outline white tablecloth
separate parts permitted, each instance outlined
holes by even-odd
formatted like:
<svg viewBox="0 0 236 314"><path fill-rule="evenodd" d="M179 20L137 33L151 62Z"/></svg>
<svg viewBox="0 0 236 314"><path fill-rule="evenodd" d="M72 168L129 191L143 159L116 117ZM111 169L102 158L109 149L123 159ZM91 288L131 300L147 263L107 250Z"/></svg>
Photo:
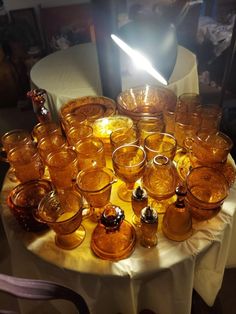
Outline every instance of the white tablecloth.
<svg viewBox="0 0 236 314"><path fill-rule="evenodd" d="M42 88L47 91L49 99L50 110L55 114L62 105L68 101L74 98L91 95L101 95L102 93L96 48L96 46L93 42L74 46L66 50L55 52L42 59L33 66L30 74L32 87ZM195 55L183 47L179 46L176 64L170 79L170 83L168 87L175 92L178 97L181 93L199 93L197 67ZM134 69L122 74L122 90L147 83L152 84L157 84L157 81L143 71L140 72ZM121 71L122 69L122 59L121 57Z"/></svg>
<svg viewBox="0 0 236 314"><path fill-rule="evenodd" d="M236 183L231 189L230 194L226 200L220 213L214 218L208 221L194 224L194 234L187 241L181 242L170 241L164 237L159 226L158 239L158 245L151 249L146 249L137 244L134 252L129 258L116 262L102 260L93 255L90 249L91 233L95 225L87 219L82 221L86 231L86 237L83 243L74 250L66 251L58 248L54 243L54 235L53 230L42 234L27 233L20 228L11 214L5 202L5 198L13 186L6 178L1 195L1 212L4 225L12 253L12 267L13 275L51 280L65 284L83 295L89 305L91 313L112 313L134 314L143 309L149 309L162 314L190 314L192 289L194 288L208 305L212 306L221 285L229 250L233 225L233 219L236 209ZM116 183L113 189L111 201L125 209L126 219L130 220L132 213L130 206L116 198ZM27 313L29 304L25 302L21 313ZM50 313L57 313L55 309L56 305L52 303ZM64 313L73 313L72 309L65 308ZM63 313L61 307L59 312Z"/></svg>

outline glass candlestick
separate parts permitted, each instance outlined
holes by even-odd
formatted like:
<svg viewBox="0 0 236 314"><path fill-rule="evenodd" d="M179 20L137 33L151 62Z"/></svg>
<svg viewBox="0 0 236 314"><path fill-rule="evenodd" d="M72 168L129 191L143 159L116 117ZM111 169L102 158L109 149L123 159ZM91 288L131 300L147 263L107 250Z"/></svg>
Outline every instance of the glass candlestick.
<svg viewBox="0 0 236 314"><path fill-rule="evenodd" d="M145 247L150 248L157 245L157 234L158 222L158 218L157 211L149 206L146 207L141 210L141 237L140 241L141 245Z"/></svg>

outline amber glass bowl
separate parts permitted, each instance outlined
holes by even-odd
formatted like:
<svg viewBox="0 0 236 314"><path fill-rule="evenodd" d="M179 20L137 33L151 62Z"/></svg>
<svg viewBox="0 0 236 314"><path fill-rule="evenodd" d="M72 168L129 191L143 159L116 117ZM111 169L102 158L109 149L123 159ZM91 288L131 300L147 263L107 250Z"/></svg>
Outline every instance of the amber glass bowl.
<svg viewBox="0 0 236 314"><path fill-rule="evenodd" d="M84 96L86 97L81 97L68 102L61 107L60 112L60 117L63 121L63 117L64 117L69 113L74 113L77 115L81 114L82 115L88 120L92 120L93 121L99 118L106 117L110 116L115 114L116 109L116 105L115 101L109 98L101 96Z"/></svg>
<svg viewBox="0 0 236 314"><path fill-rule="evenodd" d="M193 217L198 220L205 220L210 219L216 215L220 210L223 203L229 192L229 187L228 182L223 174L220 173L217 169L203 166L192 169L187 176L186 182L187 186L187 190L186 205L190 210Z"/></svg>
<svg viewBox="0 0 236 314"><path fill-rule="evenodd" d="M177 99L175 94L170 90L164 87L156 86L146 85L128 89L122 92L118 95L117 99L118 113L129 116L134 120L138 120L142 117L149 116L157 116L161 113L162 114L163 109L166 104L175 107Z"/></svg>
<svg viewBox="0 0 236 314"><path fill-rule="evenodd" d="M42 198L50 192L53 188L51 182L46 180L34 180L19 184L9 194L7 199L7 203L11 211L18 222L23 229L34 232L41 231L47 228L48 226L35 220L33 213L35 209L37 209L38 205Z"/></svg>

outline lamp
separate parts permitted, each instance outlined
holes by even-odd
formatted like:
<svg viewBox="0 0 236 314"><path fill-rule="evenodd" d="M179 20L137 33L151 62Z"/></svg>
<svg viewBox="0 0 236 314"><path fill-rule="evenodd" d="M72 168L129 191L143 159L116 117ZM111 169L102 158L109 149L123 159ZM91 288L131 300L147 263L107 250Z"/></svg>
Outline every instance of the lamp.
<svg viewBox="0 0 236 314"><path fill-rule="evenodd" d="M168 23L160 20L156 14L151 15L153 16L141 16L133 21L130 22L125 25L119 30L118 34L112 34L111 36L114 41L136 64L164 85L168 85L168 80L173 71L175 65L177 54L177 40L174 25Z"/></svg>
<svg viewBox="0 0 236 314"><path fill-rule="evenodd" d="M176 29L182 24L193 8L197 5L201 5L203 1L201 0L196 0L192 1L187 1L175 19L173 23L164 15L160 15L154 10L152 14L147 14L139 12L133 18L133 20L121 27L117 34L112 34L111 37L115 42L134 62L140 68L144 70L164 85L168 85L168 81L173 71L176 62L178 41L177 40ZM157 6L155 5L153 9Z"/></svg>

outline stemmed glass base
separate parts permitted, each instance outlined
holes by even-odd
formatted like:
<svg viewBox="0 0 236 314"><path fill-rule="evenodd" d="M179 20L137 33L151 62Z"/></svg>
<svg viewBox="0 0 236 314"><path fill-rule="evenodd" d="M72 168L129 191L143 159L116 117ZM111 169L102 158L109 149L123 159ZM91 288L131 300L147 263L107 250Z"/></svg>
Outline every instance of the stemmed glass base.
<svg viewBox="0 0 236 314"><path fill-rule="evenodd" d="M165 214L166 210L168 206L176 201L176 195L173 196L167 199L159 200L152 199L151 203L151 207L152 207L156 210L158 214Z"/></svg>
<svg viewBox="0 0 236 314"><path fill-rule="evenodd" d="M131 202L132 193L133 191L134 185L133 183L128 185L129 184L123 183L118 187L117 193L120 199L126 202Z"/></svg>
<svg viewBox="0 0 236 314"><path fill-rule="evenodd" d="M55 238L55 242L57 246L63 249L68 250L73 249L80 245L83 241L85 237L86 232L83 226L81 224L80 226L77 230L70 234L64 235L60 234L56 234Z"/></svg>

